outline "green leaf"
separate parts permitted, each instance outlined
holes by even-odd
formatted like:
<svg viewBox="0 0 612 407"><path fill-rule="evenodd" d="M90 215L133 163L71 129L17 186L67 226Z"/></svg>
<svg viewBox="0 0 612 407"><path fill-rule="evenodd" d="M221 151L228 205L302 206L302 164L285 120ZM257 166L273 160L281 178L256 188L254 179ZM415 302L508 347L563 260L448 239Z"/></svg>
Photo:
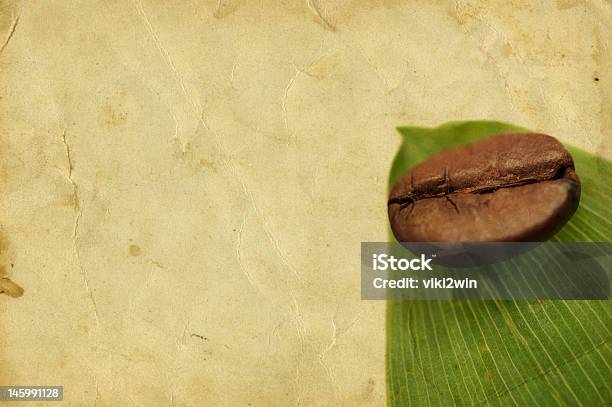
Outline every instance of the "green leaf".
<svg viewBox="0 0 612 407"><path fill-rule="evenodd" d="M612 405L612 350L610 345L612 321L612 303L608 301L409 301L397 302L389 301L387 308L387 381L388 405L393 406L496 405L538 406L575 405L595 406ZM612 187L609 180L612 176L612 163L576 148L567 146L575 160L576 170L582 181L581 202L576 214L552 240L612 242ZM404 139L391 167L389 186L406 171L439 150L472 142L489 135L526 129L505 123L488 121L450 122L436 128L408 127L397 128Z"/></svg>

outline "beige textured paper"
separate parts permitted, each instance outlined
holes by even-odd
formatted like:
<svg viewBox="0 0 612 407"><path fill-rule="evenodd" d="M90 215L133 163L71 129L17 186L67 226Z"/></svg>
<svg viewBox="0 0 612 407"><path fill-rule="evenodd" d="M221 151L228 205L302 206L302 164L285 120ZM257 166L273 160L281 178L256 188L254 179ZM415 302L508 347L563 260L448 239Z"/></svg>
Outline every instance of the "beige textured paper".
<svg viewBox="0 0 612 407"><path fill-rule="evenodd" d="M388 169L399 142L394 126L411 124L434 125L453 119L498 119L544 132L610 158L612 58L612 6L603 0L583 1L283 1L25 1L0 1L0 212L1 238L0 321L0 384L65 385L65 406L192 406L385 405L385 303L360 301L359 260L360 242L387 239L385 197Z"/></svg>

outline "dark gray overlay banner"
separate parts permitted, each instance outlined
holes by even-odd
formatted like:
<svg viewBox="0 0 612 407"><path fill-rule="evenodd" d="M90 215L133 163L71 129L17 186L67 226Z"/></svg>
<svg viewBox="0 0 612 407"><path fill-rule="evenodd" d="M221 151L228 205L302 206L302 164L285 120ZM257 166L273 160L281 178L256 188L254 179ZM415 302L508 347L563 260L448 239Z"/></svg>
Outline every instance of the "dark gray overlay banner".
<svg viewBox="0 0 612 407"><path fill-rule="evenodd" d="M501 300L609 300L612 274L612 243L560 243L554 242L532 243L404 243L361 242L361 276L362 300L445 300L468 299Z"/></svg>

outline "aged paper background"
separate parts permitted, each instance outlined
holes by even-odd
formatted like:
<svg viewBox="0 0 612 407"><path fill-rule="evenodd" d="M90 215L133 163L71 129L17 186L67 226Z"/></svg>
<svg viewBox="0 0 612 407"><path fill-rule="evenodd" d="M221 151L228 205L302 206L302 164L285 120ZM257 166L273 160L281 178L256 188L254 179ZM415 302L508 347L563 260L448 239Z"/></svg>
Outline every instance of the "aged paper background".
<svg viewBox="0 0 612 407"><path fill-rule="evenodd" d="M552 134L585 149L610 157L612 5L602 0L512 1L216 1L0 1L0 201L1 209L0 384L65 385L65 406L189 406L385 405L385 303L359 300L359 243L387 238L385 195L388 170L399 141L393 127L411 124L434 125L453 119L500 119Z"/></svg>

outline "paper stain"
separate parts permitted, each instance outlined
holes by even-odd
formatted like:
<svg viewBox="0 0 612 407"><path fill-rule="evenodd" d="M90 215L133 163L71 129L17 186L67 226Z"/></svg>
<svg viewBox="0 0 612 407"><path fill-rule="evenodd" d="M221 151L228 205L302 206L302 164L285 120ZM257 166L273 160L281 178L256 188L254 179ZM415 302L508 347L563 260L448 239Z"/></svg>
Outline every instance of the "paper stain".
<svg viewBox="0 0 612 407"><path fill-rule="evenodd" d="M7 268L6 264L0 264L0 294L4 294L10 297L15 298L21 297L24 293L24 289L14 282L8 277ZM7 238L2 234L0 234L0 261L3 263L7 262L6 255L8 251L9 247L9 243Z"/></svg>
<svg viewBox="0 0 612 407"><path fill-rule="evenodd" d="M512 47L507 43L506 43L502 45L500 52L503 57L510 57L513 53Z"/></svg>
<svg viewBox="0 0 612 407"><path fill-rule="evenodd" d="M0 277L0 293L5 294L11 297L16 298L20 297L24 294L24 289L15 283L7 277Z"/></svg>
<svg viewBox="0 0 612 407"><path fill-rule="evenodd" d="M5 233L0 233L0 293L0 332L3 332L0 336L0 384L9 384L16 376L9 358L10 353L8 340L7 323L9 308L14 299L23 295L23 289L7 277L7 268L11 264L8 255L9 241ZM19 12L17 3L5 0L0 7L0 54L4 59L8 56L7 52L11 50L11 45L20 34L19 25ZM7 138L11 138L10 127L4 125L8 118L3 113L0 117L0 131L2 135L0 139L0 190L5 196L6 181L10 167L7 161ZM0 97L0 102L4 108L4 103ZM4 222L4 218L0 218L0 222Z"/></svg>
<svg viewBox="0 0 612 407"><path fill-rule="evenodd" d="M581 0L556 0L556 5L559 10L567 10L578 6L583 3Z"/></svg>
<svg viewBox="0 0 612 407"><path fill-rule="evenodd" d="M136 257L141 255L142 252L141 247L135 244L131 244L129 247L129 252L130 256Z"/></svg>

